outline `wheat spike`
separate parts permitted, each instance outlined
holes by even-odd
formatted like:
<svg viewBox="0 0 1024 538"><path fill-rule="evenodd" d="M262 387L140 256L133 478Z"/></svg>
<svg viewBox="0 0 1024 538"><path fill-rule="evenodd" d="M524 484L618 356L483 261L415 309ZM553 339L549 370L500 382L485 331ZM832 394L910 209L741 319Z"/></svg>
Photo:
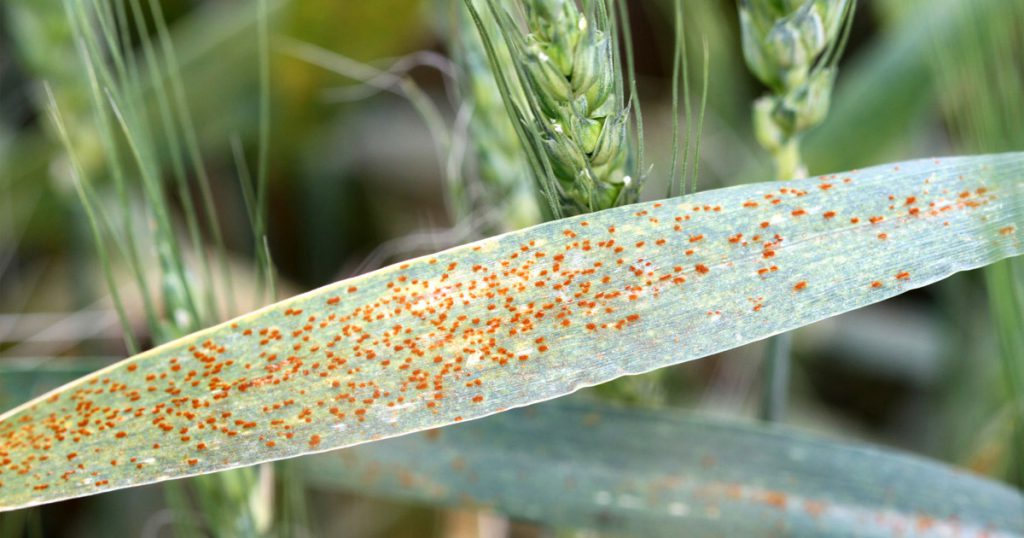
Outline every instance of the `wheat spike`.
<svg viewBox="0 0 1024 538"><path fill-rule="evenodd" d="M847 35L855 0L740 0L739 8L744 57L751 72L771 90L754 102L754 128L758 142L774 155L778 175L782 179L806 176L806 170L800 159L798 144L801 135L823 121L828 110L837 69L835 65Z"/></svg>
<svg viewBox="0 0 1024 538"><path fill-rule="evenodd" d="M515 15L496 0L488 0L488 10L499 31L489 30L470 0L466 0L485 43L492 44L489 59L493 71L504 80L503 96L514 122L518 123L518 134L555 216L584 213L636 201L639 186L631 175L630 109L624 98L620 61L614 51L615 41L604 1L585 3L581 10L573 0L525 0ZM508 58L496 53L495 44L508 51Z"/></svg>

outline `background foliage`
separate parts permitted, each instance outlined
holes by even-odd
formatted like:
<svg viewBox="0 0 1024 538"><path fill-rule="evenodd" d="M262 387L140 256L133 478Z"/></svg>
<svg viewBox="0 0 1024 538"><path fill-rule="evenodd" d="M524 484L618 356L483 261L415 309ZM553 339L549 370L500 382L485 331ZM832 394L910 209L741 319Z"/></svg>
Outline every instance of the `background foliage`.
<svg viewBox="0 0 1024 538"><path fill-rule="evenodd" d="M239 160L259 171L261 66L271 69L267 239L282 296L475 237L473 226L453 226L446 203L446 162L438 157L436 138L406 96L377 90L301 58L289 40L312 44L383 69L407 54L448 51L451 3L421 0L269 2L270 62L261 64L256 3L159 1L167 20L223 236L223 256L234 277L229 285L214 274L220 290L233 290L239 311L266 301L266 287L239 182ZM1024 397L1007 372L1021 372L1020 314L999 300L1020 291L1020 261L981 274L967 273L885 303L825 321L795 332L787 424L838 438L909 451L1021 487L1021 444L1012 440ZM0 6L0 401L5 408L127 353L60 138L48 120L43 80L54 92L85 170L100 170L104 154L73 29L61 3L9 0ZM835 86L831 111L821 126L807 134L802 153L811 174L955 152L1021 150L1021 128L1012 120L1022 108L1021 1L861 2ZM175 494L154 486L0 515L0 535L111 535L228 534L238 520L271 510L278 534L342 533L353 536L572 535L576 526L603 528L601 519L543 518L512 509L512 521L484 512L431 508L441 497L396 500L384 490L369 492L326 474L308 482L281 466L275 486L263 473L208 487L193 484ZM730 2L685 2L685 35L690 66L700 66L703 41L707 41L709 85L700 159L700 190L770 178L773 164L754 139L749 105L764 91L744 66L735 5ZM575 399L653 409L670 417L684 413L751 422L759 412L761 344L752 344L705 360L591 389ZM671 2L629 2L649 164L654 163L644 195L648 200L668 191L672 133L671 88L673 35ZM452 65L421 59L406 75L422 88L447 122L456 122L459 110ZM140 194L120 204L111 182L96 185L104 210L147 234L151 217ZM186 199L202 205L198 174L190 168L184 193L167 203L178 235L185 238ZM141 347L163 338L147 324L143 294L129 293L123 298ZM153 154L156 173L172 177L171 157ZM132 279L132 267L115 262L110 269L119 282ZM218 250L208 229L203 230L212 252L188 250L190 262ZM140 117L160 113L153 101Z"/></svg>

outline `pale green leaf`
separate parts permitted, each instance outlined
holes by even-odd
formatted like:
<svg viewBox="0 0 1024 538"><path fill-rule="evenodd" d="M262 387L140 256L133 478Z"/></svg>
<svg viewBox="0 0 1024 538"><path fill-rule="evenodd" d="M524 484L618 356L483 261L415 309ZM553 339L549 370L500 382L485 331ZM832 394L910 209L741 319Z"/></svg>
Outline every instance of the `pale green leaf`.
<svg viewBox="0 0 1024 538"><path fill-rule="evenodd" d="M327 286L159 347L92 374L0 416L0 510L333 449L476 418L555 397L614 378L698 358L838 314L1024 251L1024 153L907 162L806 180L747 185L603 211L495 237Z"/></svg>
<svg viewBox="0 0 1024 538"><path fill-rule="evenodd" d="M833 442L787 428L710 421L676 412L651 412L558 401L518 410L492 419L306 458L303 462L306 478L314 487L349 490L364 495L436 505L483 508L554 527L577 527L636 536L939 536L1024 535L1024 497L1015 489L925 459L862 445Z"/></svg>

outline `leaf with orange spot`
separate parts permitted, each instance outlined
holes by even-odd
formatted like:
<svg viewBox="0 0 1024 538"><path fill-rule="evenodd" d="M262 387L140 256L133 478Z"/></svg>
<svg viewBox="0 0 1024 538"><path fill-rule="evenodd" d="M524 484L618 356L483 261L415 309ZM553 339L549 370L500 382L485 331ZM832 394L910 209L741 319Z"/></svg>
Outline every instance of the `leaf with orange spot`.
<svg viewBox="0 0 1024 538"><path fill-rule="evenodd" d="M349 446L480 417L559 396L612 379L706 356L884 299L949 275L1024 253L1024 153L907 162L786 183L752 184L602 211L487 239L326 286L155 348L77 380L0 416L0 509L9 509ZM779 204L749 204L770 194ZM110 465L112 453L134 465ZM913 206L890 202L914 196ZM832 210L838 218L810 218ZM749 297L760 297L758 309L751 309Z"/></svg>
<svg viewBox="0 0 1024 538"><path fill-rule="evenodd" d="M307 458L303 463L306 478L316 489L343 490L373 497L457 507L468 503L555 528L585 528L615 535L676 537L684 527L686 536L943 536L1018 536L1024 533L1024 496L1011 487L919 457L864 445L833 441L785 427L710 421L675 411L645 411L561 400L514 411L486 420Z"/></svg>

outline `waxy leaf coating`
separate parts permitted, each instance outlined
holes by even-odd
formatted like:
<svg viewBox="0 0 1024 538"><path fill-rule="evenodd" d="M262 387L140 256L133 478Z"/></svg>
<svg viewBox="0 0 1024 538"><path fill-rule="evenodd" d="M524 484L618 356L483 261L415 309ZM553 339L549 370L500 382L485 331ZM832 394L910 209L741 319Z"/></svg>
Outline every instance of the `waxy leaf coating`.
<svg viewBox="0 0 1024 538"><path fill-rule="evenodd" d="M483 240L326 286L140 354L74 382L0 416L0 509L8 509L343 447L471 419L555 397L601 382L709 355L884 299L953 274L1024 252L1024 153L922 160L795 181L752 184L602 211Z"/></svg>
<svg viewBox="0 0 1024 538"><path fill-rule="evenodd" d="M487 507L515 518L535 521L554 528L589 528L615 536L682 537L874 536L992 538L1024 535L1024 496L1015 488L918 457L859 444L839 443L781 426L710 421L673 410L651 411L569 402L564 399L517 410L489 419L303 459L306 480L315 488L342 489L373 497L460 507Z"/></svg>

